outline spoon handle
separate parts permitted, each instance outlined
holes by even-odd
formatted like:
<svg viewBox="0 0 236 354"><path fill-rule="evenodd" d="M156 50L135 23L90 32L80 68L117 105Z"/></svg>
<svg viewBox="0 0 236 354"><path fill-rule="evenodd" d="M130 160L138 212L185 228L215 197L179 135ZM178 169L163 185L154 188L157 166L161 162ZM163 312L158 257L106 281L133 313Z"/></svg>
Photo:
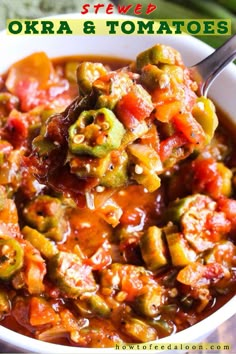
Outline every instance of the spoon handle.
<svg viewBox="0 0 236 354"><path fill-rule="evenodd" d="M200 94L206 96L208 90L210 85L225 67L228 64L236 57L236 34L235 34L221 46L212 53L211 55L204 59L193 67L191 69L197 76L201 78Z"/></svg>

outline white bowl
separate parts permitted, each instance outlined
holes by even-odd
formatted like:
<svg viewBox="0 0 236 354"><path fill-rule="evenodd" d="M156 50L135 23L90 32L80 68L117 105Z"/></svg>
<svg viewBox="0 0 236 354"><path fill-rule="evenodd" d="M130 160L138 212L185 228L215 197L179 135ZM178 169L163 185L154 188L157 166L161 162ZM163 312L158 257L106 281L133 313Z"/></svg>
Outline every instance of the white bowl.
<svg viewBox="0 0 236 354"><path fill-rule="evenodd" d="M211 53L213 49L204 43L191 36L183 35L106 35L102 36L94 35L55 35L20 36L8 35L4 31L0 33L0 40L2 51L0 63L0 73L3 73L11 64L27 55L37 51L44 51L51 57L55 57L71 55L81 55L88 54L118 57L128 59L134 59L138 53L152 46L157 43L162 43L170 45L180 51L186 65L192 65L199 61ZM43 353L104 353L117 353L116 349L89 349L83 348L62 346L39 341L19 334L0 326L0 348L1 343L8 346L11 351ZM221 308L206 319L187 329L171 336L163 339L157 342L170 343L189 343L191 342L200 343L204 338L235 313L236 307L236 297L234 297ZM216 80L210 89L209 94L213 99L230 118L230 119L236 123L235 105L236 93L236 67L231 63ZM64 19L76 19L85 18L77 14L71 15L64 15ZM53 17L63 17L63 15ZM122 350L123 354L127 350ZM137 352L132 349L132 353ZM94 17L90 14L89 18Z"/></svg>

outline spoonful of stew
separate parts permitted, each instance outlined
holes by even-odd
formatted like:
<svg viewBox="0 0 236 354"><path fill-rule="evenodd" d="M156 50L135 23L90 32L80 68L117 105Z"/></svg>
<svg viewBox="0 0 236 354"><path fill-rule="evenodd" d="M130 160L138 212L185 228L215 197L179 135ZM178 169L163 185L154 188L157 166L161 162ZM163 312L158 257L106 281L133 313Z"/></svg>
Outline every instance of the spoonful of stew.
<svg viewBox="0 0 236 354"><path fill-rule="evenodd" d="M96 208L96 193L108 193L130 184L141 184L149 193L157 190L161 184L161 176L191 154L200 152L211 140L218 123L214 105L210 99L205 96L212 78L234 57L235 53L232 49L235 44L235 35L231 40L207 59L195 67L199 73L206 74L209 63L220 60L220 64L206 76L206 82L199 86L191 70L185 66L179 52L167 45L159 44L137 55L136 60L123 68L112 70L101 62L85 61L79 63L76 73L79 94L69 106L62 112L50 115L33 139L31 151L25 161L40 182L61 193L74 199L78 205L88 205L91 209ZM200 97L197 93L200 86Z"/></svg>

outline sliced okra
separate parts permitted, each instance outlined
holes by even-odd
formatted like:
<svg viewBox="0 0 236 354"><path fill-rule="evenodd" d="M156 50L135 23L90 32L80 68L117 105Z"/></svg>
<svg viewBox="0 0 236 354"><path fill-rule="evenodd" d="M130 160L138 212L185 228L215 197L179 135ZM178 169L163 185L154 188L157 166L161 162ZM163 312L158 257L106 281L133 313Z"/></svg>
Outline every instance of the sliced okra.
<svg viewBox="0 0 236 354"><path fill-rule="evenodd" d="M89 155L100 158L105 156L111 151L120 147L120 146L125 130L122 124L116 117L114 113L110 110L106 108L100 108L102 109L85 111L81 113L78 119L69 129L69 146L70 152L76 155Z"/></svg>

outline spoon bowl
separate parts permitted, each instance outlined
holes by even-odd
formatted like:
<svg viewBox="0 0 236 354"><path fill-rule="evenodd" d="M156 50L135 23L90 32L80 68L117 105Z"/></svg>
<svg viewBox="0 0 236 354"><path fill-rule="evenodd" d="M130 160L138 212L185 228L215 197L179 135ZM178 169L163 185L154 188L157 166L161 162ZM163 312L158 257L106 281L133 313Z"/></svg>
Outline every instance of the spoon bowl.
<svg viewBox="0 0 236 354"><path fill-rule="evenodd" d="M207 96L208 90L210 86L213 82L226 66L236 58L236 34L227 41L210 55L195 65L190 68L191 73L192 77L199 85L199 94L202 96Z"/></svg>

